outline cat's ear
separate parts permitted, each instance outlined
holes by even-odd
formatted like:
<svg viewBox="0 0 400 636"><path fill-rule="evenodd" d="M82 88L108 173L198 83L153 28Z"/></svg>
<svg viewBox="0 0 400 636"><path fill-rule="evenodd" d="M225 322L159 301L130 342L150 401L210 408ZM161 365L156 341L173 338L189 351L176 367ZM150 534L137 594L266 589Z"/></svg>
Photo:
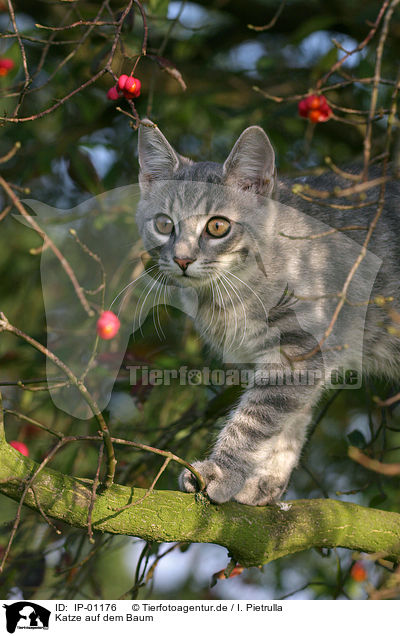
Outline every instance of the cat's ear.
<svg viewBox="0 0 400 636"><path fill-rule="evenodd" d="M267 135L262 128L255 126L251 126L244 131L240 136L224 164L223 169L226 184L238 187L245 190L250 190L258 194L266 195L271 193L274 187L275 175L275 153Z"/></svg>
<svg viewBox="0 0 400 636"><path fill-rule="evenodd" d="M176 153L165 137L154 123L147 119L142 121L139 131L138 150L138 154L140 169L139 180L142 185L148 185L153 181L157 179L169 179L178 168L185 163L191 163L189 160Z"/></svg>

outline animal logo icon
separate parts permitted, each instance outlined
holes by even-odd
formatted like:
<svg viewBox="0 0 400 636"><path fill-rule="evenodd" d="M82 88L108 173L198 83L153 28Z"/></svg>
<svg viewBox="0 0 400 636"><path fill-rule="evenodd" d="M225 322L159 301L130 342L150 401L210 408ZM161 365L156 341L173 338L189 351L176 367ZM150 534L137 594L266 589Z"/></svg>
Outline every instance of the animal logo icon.
<svg viewBox="0 0 400 636"><path fill-rule="evenodd" d="M8 633L13 634L17 628L30 629L48 629L49 621L51 612L47 609L35 603L31 602L20 601L8 605L4 604L3 606L6 612L6 626Z"/></svg>

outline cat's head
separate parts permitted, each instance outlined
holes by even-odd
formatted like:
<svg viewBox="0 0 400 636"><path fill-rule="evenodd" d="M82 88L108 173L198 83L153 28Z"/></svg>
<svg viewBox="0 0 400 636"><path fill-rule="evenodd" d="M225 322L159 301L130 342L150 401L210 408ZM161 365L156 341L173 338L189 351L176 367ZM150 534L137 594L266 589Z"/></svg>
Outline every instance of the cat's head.
<svg viewBox="0 0 400 636"><path fill-rule="evenodd" d="M269 196L274 188L275 170L275 158L273 149L267 135L260 127L254 126L247 128L238 139L224 164L209 162L193 162L177 153L157 127L149 121L144 121L139 132L139 152L141 199L138 207L137 220L146 249L151 253L161 272L167 276L168 280L182 286L202 287L225 273L240 268L253 248L257 226L257 211L261 206L256 204L260 196Z"/></svg>

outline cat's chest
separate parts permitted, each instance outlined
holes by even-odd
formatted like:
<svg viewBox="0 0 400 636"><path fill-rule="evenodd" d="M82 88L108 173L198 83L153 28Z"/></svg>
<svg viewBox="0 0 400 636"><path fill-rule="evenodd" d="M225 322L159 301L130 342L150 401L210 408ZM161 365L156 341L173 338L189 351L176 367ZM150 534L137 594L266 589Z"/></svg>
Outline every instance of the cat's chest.
<svg viewBox="0 0 400 636"><path fill-rule="evenodd" d="M252 314L244 304L231 302L227 299L219 299L219 303L211 301L200 303L194 322L197 331L205 344L211 347L224 362L241 363L255 362L262 348L268 329L266 322Z"/></svg>

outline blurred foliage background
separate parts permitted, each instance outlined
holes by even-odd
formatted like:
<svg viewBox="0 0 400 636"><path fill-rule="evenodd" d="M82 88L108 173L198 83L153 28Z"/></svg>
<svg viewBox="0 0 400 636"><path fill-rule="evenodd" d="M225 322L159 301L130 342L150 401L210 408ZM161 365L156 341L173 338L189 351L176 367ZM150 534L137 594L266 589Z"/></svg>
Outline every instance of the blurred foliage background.
<svg viewBox="0 0 400 636"><path fill-rule="evenodd" d="M341 106L340 117L314 127L297 115L297 99L278 101L266 99L263 93L284 97L306 94L344 53L332 43L333 38L349 51L366 37L382 6L382 1L289 0L270 29L258 32L248 25L267 25L280 6L276 0L227 0L188 2L149 0L143 3L149 27L148 57L141 58L134 74L142 81L142 94L134 103L140 117L151 117L179 152L197 160L224 161L241 130L254 123L266 129L277 152L278 170L289 175L325 170L324 158L329 155L337 166L361 159L365 125L348 125L353 109L368 110L371 94L370 85L356 82L329 92L330 101ZM227 566L226 550L217 546L151 546L135 538L100 536L90 545L86 532L63 526L59 537L40 515L24 509L20 526L0 582L0 598L261 598L367 598L368 585L379 586L386 580L390 564L364 560L365 582L356 581L350 573L355 556L342 549L303 552L210 586L213 574ZM44 117L18 123L2 122L0 156L6 154L17 140L22 147L0 170L18 193L67 209L96 194L138 180L136 120L116 110L116 105L130 113L125 101L111 102L105 94L115 82L109 72ZM162 316L166 340L159 343L150 317L145 325L143 340L129 345L107 414L113 434L173 451L188 461L205 455L215 436L216 426L238 396L233 389L192 386L130 386L126 364L147 364L159 368L219 366L204 350L188 319L176 309ZM400 409L377 408L372 397L393 395L397 389L371 377L360 390L329 393L315 412L315 431L292 478L287 498L332 497L393 511L399 511L399 478L385 478L359 467L346 456L349 444L361 447L382 461L400 461ZM115 26L97 26L88 33L87 25L53 33L37 25L59 26L96 17L100 2L15 1L17 27L23 36L29 70L34 76L49 37L53 43L19 110L18 117L27 118L50 107L92 77L104 63ZM40 281L40 237L8 215L0 222L0 306L11 322L45 344L46 322ZM70 434L94 433L95 423L75 420L55 409L47 393L24 390L15 383L46 378L45 361L39 353L5 333L0 336L0 381L5 407ZM19 43L15 37L6 2L0 2L0 56L14 60L14 69L0 78L0 113L12 114L25 78ZM149 487L162 462L154 455L118 448L117 482ZM111 67L116 75L130 72L142 45L143 23L135 5L122 27L123 48L118 47ZM70 444L51 465L66 473L92 478L96 472L97 446ZM52 443L47 434L14 415L6 414L7 439L25 442L33 459L42 460ZM353 77L371 77L375 71L376 37L328 80L333 85ZM400 55L400 8L393 15L383 57L382 76L394 80ZM0 495L0 556L8 540L17 504ZM178 466L170 464L157 487L176 490ZM104 5L103 20L114 21L127 5L111 0ZM383 116L374 127L374 154L381 152L386 121ZM179 71L188 89L155 61L157 56ZM387 107L390 86L380 85L378 104ZM394 160L399 153L398 126L394 134ZM168 551L152 570L156 557Z"/></svg>

